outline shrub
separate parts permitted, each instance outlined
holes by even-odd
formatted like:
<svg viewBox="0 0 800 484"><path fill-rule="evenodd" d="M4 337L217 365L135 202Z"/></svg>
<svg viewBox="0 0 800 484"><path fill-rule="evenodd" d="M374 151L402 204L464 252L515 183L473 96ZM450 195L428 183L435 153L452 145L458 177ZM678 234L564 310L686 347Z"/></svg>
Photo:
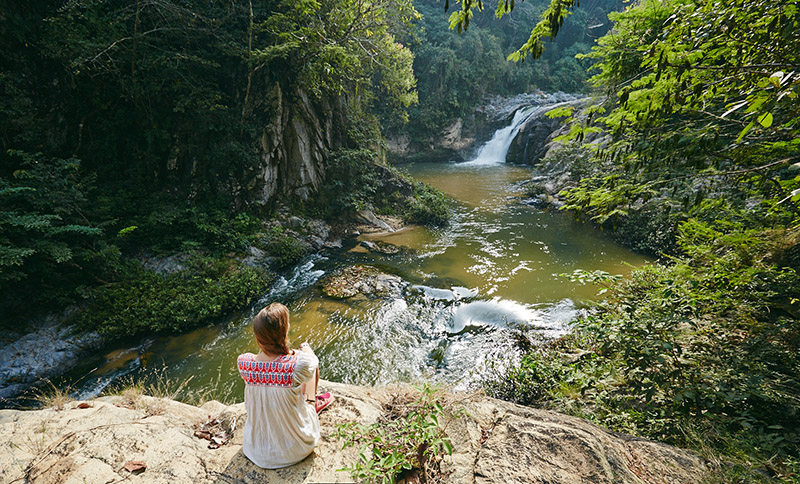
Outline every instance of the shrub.
<svg viewBox="0 0 800 484"><path fill-rule="evenodd" d="M408 222L413 223L430 226L443 226L447 224L451 217L451 202L444 193L434 188L419 182L414 188L414 198L405 212L405 218Z"/></svg>
<svg viewBox="0 0 800 484"><path fill-rule="evenodd" d="M105 334L117 336L161 332L177 332L216 322L222 317L245 307L268 290L272 276L264 271L241 265L231 260L195 257L183 271L162 275L146 270L133 260L124 263L120 282L89 290L89 307L74 316L73 321L87 329L95 329Z"/></svg>
<svg viewBox="0 0 800 484"><path fill-rule="evenodd" d="M409 177L393 167L378 163L378 154L368 149L341 149L331 154L327 168L328 178L308 207L319 215L332 218L366 209L385 214L402 213L407 222L433 226L444 226L450 219L450 199L441 192L427 185L413 182Z"/></svg>
<svg viewBox="0 0 800 484"><path fill-rule="evenodd" d="M108 211L121 215L122 221L118 226L116 243L131 252L135 252L144 247L155 253L164 254L202 250L217 254L223 254L233 251L242 251L254 243L261 228L261 221L256 217L244 212L234 213L227 207L207 203L196 206L189 206L182 202L162 196L154 195L143 200L131 201L131 207L124 208L114 205L126 202L125 198L121 197L113 201Z"/></svg>
<svg viewBox="0 0 800 484"><path fill-rule="evenodd" d="M541 404L587 417L616 430L630 432L723 455L725 459L760 463L796 460L800 451L800 379L800 327L796 309L800 278L795 270L775 264L783 247L792 245L796 233L767 229L749 229L723 221L708 223L692 219L680 225L678 240L684 255L668 266L650 265L633 271L629 278L611 284L606 299L593 315L575 322L572 334L558 343L533 350L517 366L503 372L499 383L486 383L488 393L525 404ZM571 352L579 358L564 357Z"/></svg>
<svg viewBox="0 0 800 484"><path fill-rule="evenodd" d="M74 286L92 279L92 271L81 268L103 244L98 243L102 231L86 219L87 195L91 188L91 178L82 173L79 160L48 158L41 155L12 151L10 160L19 160L10 176L5 177L0 174L0 277L0 308L4 314L27 313L42 300L51 305L74 297Z"/></svg>
<svg viewBox="0 0 800 484"><path fill-rule="evenodd" d="M306 251L302 244L298 239L287 234L282 227L277 226L270 229L266 236L265 248L270 255L274 257L273 265L280 269L286 268L296 264L305 256Z"/></svg>
<svg viewBox="0 0 800 484"><path fill-rule="evenodd" d="M388 405L381 421L370 425L361 425L353 423L338 424L335 436L344 442L343 448L359 445L359 460L351 466L340 470L349 471L352 477L360 481L371 483L377 482L394 484L403 474L416 469L423 475L423 482L427 482L438 473L438 457L444 454L452 454L453 449L452 444L441 428L439 420L444 414L444 409L436 393L438 388L424 384L420 389L420 394L417 400L409 403L397 397Z"/></svg>

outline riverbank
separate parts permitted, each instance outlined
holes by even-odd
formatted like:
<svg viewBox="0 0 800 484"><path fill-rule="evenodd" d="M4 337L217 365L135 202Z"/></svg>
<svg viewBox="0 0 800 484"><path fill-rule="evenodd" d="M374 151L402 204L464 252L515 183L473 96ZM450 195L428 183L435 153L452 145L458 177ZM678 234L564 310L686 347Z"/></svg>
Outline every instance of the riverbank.
<svg viewBox="0 0 800 484"><path fill-rule="evenodd" d="M633 270L628 278L619 279L601 271L574 271L573 280L603 284L603 298L588 315L572 322L570 336L530 350L517 365L486 383L487 391L496 397L585 417L614 430L653 438L698 451L710 460L721 462L721 474L712 482L795 482L800 472L798 465L797 337L800 236L794 208L769 191L745 186L731 176L750 170L654 173L658 165L641 161L619 168L637 157L614 158L614 137L591 123L591 114L602 108L596 106L573 111L571 124L550 133L534 177L524 183L530 205L563 209L606 230L621 244L660 258L658 263ZM775 174L771 180L795 178L798 167L792 166ZM578 135L562 144L553 140L571 132ZM696 167L710 160L698 160Z"/></svg>
<svg viewBox="0 0 800 484"><path fill-rule="evenodd" d="M274 217L263 224L263 229L247 238L252 243L237 254L200 256L196 253L180 252L165 256L142 255L129 262L136 266L135 277L129 277L99 293L102 298L80 308L73 306L64 311L39 317L4 333L0 345L0 407L15 406L15 397L29 402L36 394L100 349L108 346L110 341L127 336L133 346L138 346L136 336L142 333L187 331L200 326L218 323L221 318L250 304L273 287L279 271L295 265L308 254L342 247L342 240L357 234L396 230L403 226L403 218L377 215L367 208L332 224L320 219L298 216L286 208L278 211ZM50 349L48 358L40 357L43 346Z"/></svg>
<svg viewBox="0 0 800 484"><path fill-rule="evenodd" d="M227 406L212 400L199 408L167 399L132 394L105 397L85 402L61 402L61 407L30 411L0 410L0 432L7 437L0 447L0 478L3 482L58 483L98 482L207 483L285 483L354 482L350 475L337 470L358 460L358 448L343 449L334 435L337 425L348 422L371 424L385 418L388 405L416 392L408 387L367 388L322 381L321 387L336 394L337 401L321 415L322 441L313 454L298 464L281 470L262 470L248 461L241 452L242 433L246 417L243 403ZM531 483L570 484L581 482L625 484L698 483L709 470L699 457L668 445L611 432L577 418L500 401L475 393L441 394L445 415L439 424L453 444L453 454L441 456L440 473L442 483ZM209 441L194 436L195 428L210 419L219 419L228 430L235 418L232 440L216 449L209 449ZM147 467L129 466L134 472L125 469L127 462L141 462ZM410 476L405 482L419 482Z"/></svg>

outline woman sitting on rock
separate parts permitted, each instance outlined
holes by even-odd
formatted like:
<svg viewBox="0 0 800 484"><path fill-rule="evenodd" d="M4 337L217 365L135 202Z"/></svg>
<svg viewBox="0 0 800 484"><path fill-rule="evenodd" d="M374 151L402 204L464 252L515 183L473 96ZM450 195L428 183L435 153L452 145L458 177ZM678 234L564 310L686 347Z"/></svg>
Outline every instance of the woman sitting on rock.
<svg viewBox="0 0 800 484"><path fill-rule="evenodd" d="M273 303L261 310L253 319L253 330L260 350L258 354L246 353L239 356L237 361L239 372L245 382L245 406L247 413L243 441L243 451L246 457L260 467L271 469L289 466L301 461L312 452L320 437L320 426L317 414L331 403L333 398L329 392L315 397L319 379L318 360L308 343L300 344L300 351L289 349L287 341L289 330L289 313L287 308L279 303Z"/></svg>

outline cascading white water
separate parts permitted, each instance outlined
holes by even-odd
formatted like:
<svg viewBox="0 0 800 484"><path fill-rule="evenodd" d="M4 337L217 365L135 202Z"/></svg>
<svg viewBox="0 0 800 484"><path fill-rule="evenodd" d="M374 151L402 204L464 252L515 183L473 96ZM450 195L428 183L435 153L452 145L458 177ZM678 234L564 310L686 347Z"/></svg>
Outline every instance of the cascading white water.
<svg viewBox="0 0 800 484"><path fill-rule="evenodd" d="M511 122L507 127L497 130L492 139L482 146L475 159L464 164L473 165L493 165L505 162L507 153L513 140L522 124L535 112L543 108L540 106L531 106L517 110Z"/></svg>

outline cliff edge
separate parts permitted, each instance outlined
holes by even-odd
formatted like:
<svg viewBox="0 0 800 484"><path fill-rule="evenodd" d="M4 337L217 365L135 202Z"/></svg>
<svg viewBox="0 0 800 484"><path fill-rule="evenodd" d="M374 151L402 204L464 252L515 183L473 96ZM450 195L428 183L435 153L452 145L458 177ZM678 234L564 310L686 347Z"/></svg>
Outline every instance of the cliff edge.
<svg viewBox="0 0 800 484"><path fill-rule="evenodd" d="M374 389L321 381L321 387L336 394L337 401L321 415L322 442L313 454L295 466L277 470L263 470L250 463L241 452L242 431L246 417L243 403L228 406L212 401L200 407L141 395L133 399L123 396L102 397L88 402L68 402L60 411L53 408L27 411L0 410L0 430L5 439L0 445L0 481L4 483L192 483L340 483L355 482L346 472L336 471L357 459L357 449L341 450L341 443L332 436L338 422L372 423L378 420L393 392L411 391L402 387ZM455 451L441 462L444 483L537 483L692 484L700 482L707 471L703 461L695 455L667 445L605 430L584 420L552 412L514 405L478 394L447 394L453 408L464 408L459 418L447 418L441 424L452 441ZM236 417L233 439L217 449L209 449L209 441L194 436L196 426L212 417L229 423ZM147 468L132 466L134 473L124 468L129 461L141 461Z"/></svg>

